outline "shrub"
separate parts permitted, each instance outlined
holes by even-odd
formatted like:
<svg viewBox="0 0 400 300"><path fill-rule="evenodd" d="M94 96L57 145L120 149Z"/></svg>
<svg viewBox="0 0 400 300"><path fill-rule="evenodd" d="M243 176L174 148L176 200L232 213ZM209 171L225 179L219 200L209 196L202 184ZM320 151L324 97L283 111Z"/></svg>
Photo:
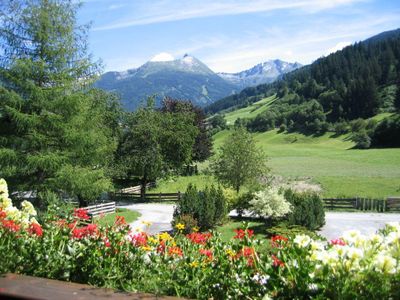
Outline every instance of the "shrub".
<svg viewBox="0 0 400 300"><path fill-rule="evenodd" d="M315 230L321 227L325 224L325 214L322 200L318 194L313 192L309 192L297 193L289 189L285 193L284 195L286 199L292 206L292 212L287 216L289 225L298 225L303 226L311 230Z"/></svg>
<svg viewBox="0 0 400 300"><path fill-rule="evenodd" d="M255 215L262 217L271 219L275 219L280 218L286 215L291 211L291 207L290 203L286 201L284 195L275 188L269 188L262 191L257 192L254 194L254 198L250 201L250 211Z"/></svg>
<svg viewBox="0 0 400 300"><path fill-rule="evenodd" d="M216 189L215 186L207 187L202 191L198 191L195 185L189 184L185 193L181 198L176 207L174 213L174 219L173 224L179 223L175 219L184 215L189 215L198 222L198 224L202 230L209 229L222 222L226 215L227 211L225 198L221 188Z"/></svg>
<svg viewBox="0 0 400 300"><path fill-rule="evenodd" d="M237 212L239 216L242 216L244 212L250 208L250 201L252 200L254 196L252 192L248 192L242 194L237 197L237 201L234 208Z"/></svg>
<svg viewBox="0 0 400 300"><path fill-rule="evenodd" d="M193 216L189 214L184 214L186 215L179 215L174 218L172 222L172 227L175 228L177 224L183 224L186 226L185 227L182 231L182 233L187 234L197 230L198 224L197 220L193 218Z"/></svg>
<svg viewBox="0 0 400 300"><path fill-rule="evenodd" d="M361 149L367 149L370 147L371 143L371 139L367 133L366 130L361 130L361 131L353 133L351 137L351 140L356 143L356 148Z"/></svg>
<svg viewBox="0 0 400 300"><path fill-rule="evenodd" d="M333 127L333 131L334 131L336 135L340 135L345 134L349 131L348 124L345 122L337 122L339 123L335 123Z"/></svg>

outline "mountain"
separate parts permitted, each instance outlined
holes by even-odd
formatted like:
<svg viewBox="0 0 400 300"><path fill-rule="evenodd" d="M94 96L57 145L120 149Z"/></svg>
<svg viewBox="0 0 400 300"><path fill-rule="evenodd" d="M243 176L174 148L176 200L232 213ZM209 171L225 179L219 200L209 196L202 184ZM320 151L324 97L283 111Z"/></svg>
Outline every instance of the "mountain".
<svg viewBox="0 0 400 300"><path fill-rule="evenodd" d="M157 56L137 69L133 69L122 72L107 72L94 84L99 88L120 94L123 107L129 111L135 110L146 97L152 95L156 95L156 105L166 96L178 99L183 99L190 100L196 105L203 107L219 99L238 91L237 86L223 79L207 67L204 63L192 56L186 54L180 59L173 60L164 58L159 60Z"/></svg>
<svg viewBox="0 0 400 300"><path fill-rule="evenodd" d="M296 62L294 63L290 63L277 59L275 60L270 60L263 63L258 64L250 69L236 73L218 73L218 75L235 85L241 90L244 88L272 82L284 74L292 71L301 67L302 65Z"/></svg>
<svg viewBox="0 0 400 300"><path fill-rule="evenodd" d="M400 30L396 29L376 35L362 42L358 42L332 54L318 59L311 64L285 74L280 79L268 84L264 84L244 89L240 93L223 98L206 107L206 113L213 114L225 110L232 110L243 107L272 95L276 95L276 99L268 108L252 119L245 120L244 124L251 131L263 131L279 127L281 130L298 131L306 133L322 133L336 123L343 123L360 118L367 119L372 117L381 112L395 112L395 103L396 91L400 88L398 84L400 77Z"/></svg>

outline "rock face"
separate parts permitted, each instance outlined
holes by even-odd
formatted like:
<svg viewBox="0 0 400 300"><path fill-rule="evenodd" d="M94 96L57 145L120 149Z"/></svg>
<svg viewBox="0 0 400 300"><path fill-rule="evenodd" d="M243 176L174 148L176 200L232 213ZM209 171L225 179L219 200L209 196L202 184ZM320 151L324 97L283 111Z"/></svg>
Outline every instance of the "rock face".
<svg viewBox="0 0 400 300"><path fill-rule="evenodd" d="M284 74L292 71L303 66L299 63L291 63L282 61L278 59L276 60L270 60L266 62L257 65L250 69L236 73L218 73L218 75L228 81L237 86L240 90L250 86L255 86L260 84L269 83L280 77L280 76Z"/></svg>
<svg viewBox="0 0 400 300"><path fill-rule="evenodd" d="M122 72L107 72L96 82L96 86L106 90L115 92L121 96L122 105L126 110L130 111L134 110L145 101L147 96L156 95L156 105L166 96L174 98L190 100L197 105L203 107L219 99L238 91L237 86L223 79L211 70L199 60L192 56L186 55L179 59L173 60L169 60L167 55L157 55L157 56L137 69L133 69Z"/></svg>

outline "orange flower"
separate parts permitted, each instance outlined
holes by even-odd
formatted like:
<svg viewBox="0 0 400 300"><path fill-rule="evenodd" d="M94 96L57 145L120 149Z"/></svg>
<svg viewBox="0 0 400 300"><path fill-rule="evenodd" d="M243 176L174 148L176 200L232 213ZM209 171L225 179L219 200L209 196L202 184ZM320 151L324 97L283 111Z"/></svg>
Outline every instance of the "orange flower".
<svg viewBox="0 0 400 300"><path fill-rule="evenodd" d="M182 257L183 255L182 249L180 247L174 246L175 247L170 247L168 250L168 254L171 256L177 255L176 256Z"/></svg>

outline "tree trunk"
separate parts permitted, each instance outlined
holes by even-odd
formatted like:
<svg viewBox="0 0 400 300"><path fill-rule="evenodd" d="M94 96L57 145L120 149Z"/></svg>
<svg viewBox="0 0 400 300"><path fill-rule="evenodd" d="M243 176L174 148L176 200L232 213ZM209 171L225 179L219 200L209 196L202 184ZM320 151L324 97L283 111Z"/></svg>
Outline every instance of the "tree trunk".
<svg viewBox="0 0 400 300"><path fill-rule="evenodd" d="M88 202L83 198L82 197L81 195L77 195L79 203L79 207L86 207L88 206Z"/></svg>
<svg viewBox="0 0 400 300"><path fill-rule="evenodd" d="M147 181L147 177L145 176L143 176L141 180L141 198L143 202L145 199L146 189Z"/></svg>

